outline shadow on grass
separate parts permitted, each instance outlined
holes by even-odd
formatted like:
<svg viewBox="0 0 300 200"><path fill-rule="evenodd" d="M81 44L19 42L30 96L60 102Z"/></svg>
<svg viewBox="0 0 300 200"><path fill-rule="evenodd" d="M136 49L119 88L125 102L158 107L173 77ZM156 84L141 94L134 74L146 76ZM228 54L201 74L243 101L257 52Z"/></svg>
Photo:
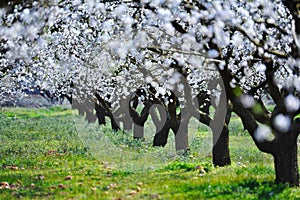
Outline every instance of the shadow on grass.
<svg viewBox="0 0 300 200"><path fill-rule="evenodd" d="M289 185L280 184L276 184L272 181L268 181L258 182L255 180L244 180L246 181L236 183L228 184L209 184L207 183L199 185L183 185L176 190L186 194L186 199L193 199L197 197L199 199L235 199L239 198L246 199L276 199L276 196L280 195L284 190L289 188Z"/></svg>
<svg viewBox="0 0 300 200"><path fill-rule="evenodd" d="M242 183L238 184L236 188L240 188L239 187L243 188L243 190L251 192L252 194L256 194L259 200L260 199L269 199L274 197L281 193L287 188L289 188L289 186L285 184L277 184L273 181L270 181L258 182L254 180L249 180Z"/></svg>

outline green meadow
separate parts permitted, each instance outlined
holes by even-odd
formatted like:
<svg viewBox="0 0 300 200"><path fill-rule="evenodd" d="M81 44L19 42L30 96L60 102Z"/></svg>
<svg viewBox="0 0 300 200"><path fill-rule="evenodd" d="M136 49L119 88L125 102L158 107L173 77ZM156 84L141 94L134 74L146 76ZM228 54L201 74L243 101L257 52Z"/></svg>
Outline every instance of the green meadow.
<svg viewBox="0 0 300 200"><path fill-rule="evenodd" d="M300 188L274 184L275 176L272 157L259 151L247 133L243 129L240 121L234 114L230 123L230 148L232 165L227 167L213 167L211 161L211 134L209 128L193 122L190 128L190 151L182 155L176 154L174 147L174 136L171 132L167 147L152 147L153 125L149 122L146 127L144 140L134 140L131 133L114 132L108 127L98 126L97 123L89 124L73 110L63 107L52 107L35 109L21 108L0 108L0 199L151 199L274 199L300 199Z"/></svg>

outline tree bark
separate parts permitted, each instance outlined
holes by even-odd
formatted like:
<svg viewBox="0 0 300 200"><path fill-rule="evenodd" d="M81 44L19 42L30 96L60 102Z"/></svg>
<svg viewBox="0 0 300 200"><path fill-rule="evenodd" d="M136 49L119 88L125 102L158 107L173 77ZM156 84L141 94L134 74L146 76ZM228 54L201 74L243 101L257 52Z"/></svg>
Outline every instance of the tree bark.
<svg viewBox="0 0 300 200"><path fill-rule="evenodd" d="M213 150L213 164L217 166L223 166L230 165L231 163L229 145L229 132L228 125L230 121L232 109L230 108L228 104L227 103L226 114L224 124L220 136L219 134L214 132L215 131L216 131L213 127L212 129L214 133L213 134L213 139L214 143ZM218 119L216 118L216 116L214 120ZM217 113L216 113L217 115L219 114Z"/></svg>
<svg viewBox="0 0 300 200"><path fill-rule="evenodd" d="M229 132L227 124L224 124L221 134L213 147L213 164L216 166L223 166L230 165L231 163L229 147Z"/></svg>
<svg viewBox="0 0 300 200"><path fill-rule="evenodd" d="M226 99L226 93L225 91L221 91L221 97L224 100L220 99L219 105L215 106L216 112L215 110L214 118L210 125L211 128L213 133L213 164L216 166L223 166L230 165L231 163L229 147L229 132L228 125L230 121L232 109L230 105L229 104L229 100ZM216 84L213 84L214 88Z"/></svg>
<svg viewBox="0 0 300 200"><path fill-rule="evenodd" d="M129 122L130 116L128 117L129 116L125 116L123 122L123 129L124 131L128 131L132 130L132 124L133 124L130 120Z"/></svg>
<svg viewBox="0 0 300 200"><path fill-rule="evenodd" d="M276 148L274 155L273 153L275 167L276 179L276 183L288 183L292 186L299 186L299 174L298 170L297 149L297 141L295 138L293 141L286 139L288 138L283 138L278 144Z"/></svg>
<svg viewBox="0 0 300 200"><path fill-rule="evenodd" d="M111 124L112 130L117 131L121 130L120 129L119 125L118 125L113 116L109 116L109 117L111 120Z"/></svg>
<svg viewBox="0 0 300 200"><path fill-rule="evenodd" d="M169 136L170 125L169 120L166 118L168 117L164 105L162 104L158 101L156 105L155 103L151 108L149 112L150 112L152 120L156 128L155 135L153 141L153 146L164 146L167 144L168 134Z"/></svg>
<svg viewBox="0 0 300 200"><path fill-rule="evenodd" d="M188 125L190 120L192 116L189 111L187 107L182 109L181 108L180 115L177 115L179 116L174 115L172 121L172 129L175 135L175 145L177 153L182 153L186 152L189 148L188 137Z"/></svg>
<svg viewBox="0 0 300 200"><path fill-rule="evenodd" d="M165 124L161 130L155 134L153 142L153 146L165 146L167 143L168 136L169 134L170 126L167 124Z"/></svg>
<svg viewBox="0 0 300 200"><path fill-rule="evenodd" d="M175 131L175 143L176 151L179 152L183 152L187 151L189 147L188 140L188 125L190 120L190 116L187 116L187 117L181 120L177 133Z"/></svg>
<svg viewBox="0 0 300 200"><path fill-rule="evenodd" d="M134 139L143 139L144 137L144 123L143 126L137 125L139 124L134 124L133 135Z"/></svg>

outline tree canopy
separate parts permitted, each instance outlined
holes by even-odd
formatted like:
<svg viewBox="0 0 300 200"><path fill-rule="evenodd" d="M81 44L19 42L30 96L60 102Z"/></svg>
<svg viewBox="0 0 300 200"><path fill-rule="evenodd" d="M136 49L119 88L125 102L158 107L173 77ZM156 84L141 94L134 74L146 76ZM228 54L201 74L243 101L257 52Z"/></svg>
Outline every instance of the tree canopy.
<svg viewBox="0 0 300 200"><path fill-rule="evenodd" d="M212 1L208 0L194 1L142 0L126 1L74 0L58 1L31 1L0 9L0 60L0 94L2 101L10 94L22 95L24 89L38 88L58 95L72 97L72 103L88 115L90 107L96 101L98 111L110 116L117 130L119 115L117 111L129 104L129 114L131 118L125 119L138 127L143 127L144 120L150 113L151 106L158 105L167 110L167 123L163 124L164 128L173 130L178 138L177 149L189 149L186 140L186 125L192 116L209 125L215 134L219 133L215 140L215 145L221 135L225 132L230 116L231 108L241 119L244 126L260 150L273 155L277 182L287 182L293 185L299 185L297 157L297 139L300 132L299 73L299 35L298 4L287 1L248 0ZM204 110L206 97L200 94L208 94L211 105L215 105L215 115L211 116L208 110ZM270 97L275 108L271 109L266 106L265 97ZM146 108L143 113L138 113L137 105L142 105ZM225 146L228 139L228 134L223 141ZM156 136L166 137L164 132ZM180 114L175 112L180 108Z"/></svg>

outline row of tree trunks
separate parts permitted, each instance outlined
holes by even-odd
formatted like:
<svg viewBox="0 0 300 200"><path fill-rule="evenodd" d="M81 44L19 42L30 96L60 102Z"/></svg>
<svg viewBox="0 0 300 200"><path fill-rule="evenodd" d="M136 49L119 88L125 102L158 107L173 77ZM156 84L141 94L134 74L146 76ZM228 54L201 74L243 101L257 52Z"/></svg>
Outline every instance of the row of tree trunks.
<svg viewBox="0 0 300 200"><path fill-rule="evenodd" d="M123 125L123 130L133 130L133 138L140 139L144 138L144 126L150 114L156 128L155 133L156 133L153 139L153 146L165 146L167 143L170 130L172 130L175 135L175 145L177 151L184 152L189 149L188 136L188 127L190 120L193 115L189 112L191 108L186 108L179 109L179 102L173 92L169 98L175 99L172 103L165 104L163 99L152 96L152 101L147 100L143 102L143 106L140 112L137 110L139 102L138 101L138 97L145 93L141 94L137 93L131 96L131 98L124 99L119 109L113 112L109 103L104 100L99 94L95 93L96 101L84 101L84 105L76 104L76 100L72 102L73 107L79 110L79 113L86 116L86 119L90 122L94 122L97 118L99 125L107 125L106 117L110 118L111 125L112 129L116 131L121 130L121 122ZM222 130L213 130L214 145L213 150L213 164L219 166L229 165L231 163L228 144L229 139L228 126L231 112L227 111L227 119L219 122L224 124ZM198 109L209 115L209 108L211 105L209 101L202 99L209 97L205 92L201 92L194 100L195 102L199 101ZM209 120L204 120L205 124L209 126ZM198 116L200 122L204 122L199 118L202 118ZM218 117L218 112L214 114ZM218 121L217 117L213 120ZM178 113L178 109L181 111Z"/></svg>

